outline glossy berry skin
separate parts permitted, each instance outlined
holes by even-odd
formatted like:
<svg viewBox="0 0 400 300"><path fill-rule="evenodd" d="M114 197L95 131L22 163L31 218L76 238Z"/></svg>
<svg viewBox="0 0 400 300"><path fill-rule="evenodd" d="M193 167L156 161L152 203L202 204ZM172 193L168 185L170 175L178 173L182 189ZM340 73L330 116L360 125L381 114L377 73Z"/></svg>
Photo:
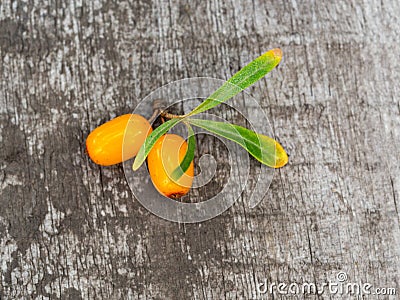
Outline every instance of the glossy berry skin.
<svg viewBox="0 0 400 300"><path fill-rule="evenodd" d="M152 131L150 123L142 116L135 114L126 114L115 118L103 124L92 131L87 138L86 143L87 152L90 158L97 164L104 166L108 166L120 163L135 156L144 142L146 138Z"/></svg>
<svg viewBox="0 0 400 300"><path fill-rule="evenodd" d="M153 183L157 190L162 194L167 197L176 199L181 197L188 193L193 183L194 169L193 160L189 167L183 175L175 183L171 178L172 172L179 166L185 155L188 147L186 141L181 136L173 134L165 134L156 142L149 154L147 159L149 172Z"/></svg>

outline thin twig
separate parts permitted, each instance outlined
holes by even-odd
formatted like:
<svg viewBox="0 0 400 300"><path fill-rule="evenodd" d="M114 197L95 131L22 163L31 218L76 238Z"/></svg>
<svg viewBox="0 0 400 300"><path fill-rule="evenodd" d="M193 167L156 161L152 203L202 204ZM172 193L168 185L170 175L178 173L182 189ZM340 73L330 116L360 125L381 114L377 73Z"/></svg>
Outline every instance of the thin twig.
<svg viewBox="0 0 400 300"><path fill-rule="evenodd" d="M168 112L163 110L162 105L162 101L161 99L157 99L153 101L153 115L148 119L149 123L151 123L160 115L163 121L163 118L169 119L182 118L185 116L181 115L177 115L169 113Z"/></svg>
<svg viewBox="0 0 400 300"><path fill-rule="evenodd" d="M159 109L157 109L153 111L153 115L148 119L149 123L152 124L161 112L161 110Z"/></svg>
<svg viewBox="0 0 400 300"><path fill-rule="evenodd" d="M161 114L161 116L166 117L164 118L171 119L181 118L184 116L180 115L177 115L169 113L165 111L162 111Z"/></svg>

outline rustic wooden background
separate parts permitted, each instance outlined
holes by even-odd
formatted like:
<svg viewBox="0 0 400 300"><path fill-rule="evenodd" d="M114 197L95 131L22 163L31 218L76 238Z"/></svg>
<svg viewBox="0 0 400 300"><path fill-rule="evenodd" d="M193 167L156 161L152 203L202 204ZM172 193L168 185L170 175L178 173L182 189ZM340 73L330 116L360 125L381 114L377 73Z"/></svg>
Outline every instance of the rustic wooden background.
<svg viewBox="0 0 400 300"><path fill-rule="evenodd" d="M347 272L350 282L369 282L375 287L395 287L399 294L400 244L399 216L400 176L400 58L400 2L395 0L333 1L182 1L178 4L167 1L27 1L1 0L0 5L0 185L0 299L257 299L257 282L308 282L320 284L333 279L339 271ZM268 194L258 208L248 209L245 196L221 216L203 223L183 225L166 221L155 216L142 207L130 192L121 167L99 168L84 153L85 138L92 129L112 117L132 111L138 101L157 88L172 81L188 77L205 76L225 79L263 52L274 47L282 47L284 58L279 67L248 91L261 102L272 123L276 135L290 154L290 164L276 173ZM314 298L335 297L326 294Z"/></svg>

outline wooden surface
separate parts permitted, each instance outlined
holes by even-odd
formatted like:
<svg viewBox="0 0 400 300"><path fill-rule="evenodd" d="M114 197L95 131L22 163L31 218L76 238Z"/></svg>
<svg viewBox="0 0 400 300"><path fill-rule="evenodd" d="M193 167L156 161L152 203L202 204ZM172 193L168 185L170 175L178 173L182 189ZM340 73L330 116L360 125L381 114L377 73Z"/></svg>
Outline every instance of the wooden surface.
<svg viewBox="0 0 400 300"><path fill-rule="evenodd" d="M368 282L377 287L396 287L399 294L400 244L399 216L400 166L400 82L400 4L397 0L369 1L196 1L176 3L165 1L18 1L0 1L0 193L0 299L257 299L257 281L327 283L340 271L346 272L350 282ZM267 196L257 208L248 209L245 196L221 216L203 223L183 225L166 221L151 214L132 196L121 166L100 169L85 156L85 138L92 129L112 117L132 111L138 101L157 88L169 82L187 77L206 76L225 79L263 52L274 47L281 47L285 57L279 67L248 91L261 102L272 123L276 135L290 154L290 164L276 173ZM325 294L309 298L332 298L341 296ZM198 149L207 152L207 144Z"/></svg>

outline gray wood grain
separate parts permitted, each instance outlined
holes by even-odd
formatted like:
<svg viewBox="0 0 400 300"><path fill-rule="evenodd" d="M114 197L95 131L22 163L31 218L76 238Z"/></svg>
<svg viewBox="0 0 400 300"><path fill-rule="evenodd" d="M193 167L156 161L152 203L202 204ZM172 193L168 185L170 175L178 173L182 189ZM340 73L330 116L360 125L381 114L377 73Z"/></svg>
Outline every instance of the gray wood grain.
<svg viewBox="0 0 400 300"><path fill-rule="evenodd" d="M400 59L400 3L394 0L370 1L198 1L173 3L168 1L0 1L0 266L0 299L257 299L257 281L326 283L340 271L346 272L351 282L368 282L377 287L396 287L399 294L400 244L399 215L400 177ZM184 225L165 221L151 214L134 199L125 180L121 166L100 169L85 156L85 138L95 127L114 116L131 111L140 100L155 89L169 82L187 77L204 76L226 79L259 54L274 47L282 47L284 59L279 67L248 91L261 102L270 118L276 135L290 154L290 164L276 173L268 194L258 207L249 210L243 198L221 216L203 223ZM211 140L199 150L206 152L214 149ZM342 298L337 295L325 294L309 298ZM286 298L275 292L273 298ZM370 299L388 299L384 295Z"/></svg>

